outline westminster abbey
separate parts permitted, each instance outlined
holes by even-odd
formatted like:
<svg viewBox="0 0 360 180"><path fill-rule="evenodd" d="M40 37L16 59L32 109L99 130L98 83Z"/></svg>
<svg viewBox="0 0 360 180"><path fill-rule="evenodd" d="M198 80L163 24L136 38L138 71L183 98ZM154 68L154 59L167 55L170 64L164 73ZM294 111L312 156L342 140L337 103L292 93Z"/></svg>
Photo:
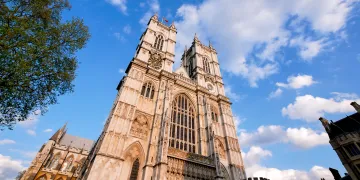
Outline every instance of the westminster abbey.
<svg viewBox="0 0 360 180"><path fill-rule="evenodd" d="M146 30L142 35L134 56L126 69L126 74L117 86L117 94L104 128L98 139L94 141L66 134L66 127L59 129L41 149L24 175L22 179L51 180L180 180L188 179L211 180L225 179L230 180L245 180L246 176L240 148L233 117L230 100L225 95L223 82L216 50L210 45L205 45L195 36L190 47L185 49L181 57L181 66L173 72L177 29L173 23L169 26L159 21L158 16L154 14L149 21Z"/></svg>

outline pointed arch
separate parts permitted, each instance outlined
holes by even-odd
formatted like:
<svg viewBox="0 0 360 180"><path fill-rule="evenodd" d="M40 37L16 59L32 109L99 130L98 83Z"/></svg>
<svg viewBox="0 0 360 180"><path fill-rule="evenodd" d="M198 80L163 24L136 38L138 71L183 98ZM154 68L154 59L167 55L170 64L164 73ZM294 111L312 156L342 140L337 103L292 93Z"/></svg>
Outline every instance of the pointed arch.
<svg viewBox="0 0 360 180"><path fill-rule="evenodd" d="M210 106L211 114L211 120L214 122L219 122L219 112L218 108L217 108L213 105Z"/></svg>
<svg viewBox="0 0 360 180"><path fill-rule="evenodd" d="M154 47L159 50L162 51L164 40L164 36L160 34L158 35L157 35L155 40Z"/></svg>
<svg viewBox="0 0 360 180"><path fill-rule="evenodd" d="M73 167L74 155L72 154L68 157L67 157L63 163L61 168L60 171L67 172L67 171L71 171L72 167Z"/></svg>
<svg viewBox="0 0 360 180"><path fill-rule="evenodd" d="M129 157L133 160L135 160L137 157L142 162L145 155L145 152L143 147L139 141L135 141L137 142L134 142L128 146L125 150L123 154L123 159L127 159L125 158Z"/></svg>
<svg viewBox="0 0 360 180"><path fill-rule="evenodd" d="M138 157L134 162L132 166L130 177L130 180L137 180L138 175L139 171L139 166L140 166Z"/></svg>
<svg viewBox="0 0 360 180"><path fill-rule="evenodd" d="M145 153L143 147L139 141L136 141L129 145L125 150L122 156L123 160L124 158L124 163L123 167L121 171L121 177L124 177L124 179L129 179L134 176L132 172L136 170L133 166L136 161L139 164L134 167L138 166L137 172L137 176L138 178L141 173L144 165L145 159Z"/></svg>
<svg viewBox="0 0 360 180"><path fill-rule="evenodd" d="M148 135L148 133L150 128L150 124L147 117L145 115L141 114L139 114L134 120L131 125L130 132L130 134L136 137L138 137L142 139L145 139Z"/></svg>
<svg viewBox="0 0 360 180"><path fill-rule="evenodd" d="M59 163L61 155L61 152L56 152L58 153L54 154L53 155L49 161L48 166L47 164L47 168L53 169L57 170L58 168Z"/></svg>
<svg viewBox="0 0 360 180"><path fill-rule="evenodd" d="M146 98L153 99L155 92L155 85L154 83L150 81L147 81L143 84L140 95Z"/></svg>
<svg viewBox="0 0 360 180"><path fill-rule="evenodd" d="M47 180L47 178L46 174L44 174L40 176L35 180Z"/></svg>
<svg viewBox="0 0 360 180"><path fill-rule="evenodd" d="M172 102L171 120L170 127L169 146L178 149L189 152L196 153L196 133L197 121L195 107L188 96L183 93L176 95Z"/></svg>

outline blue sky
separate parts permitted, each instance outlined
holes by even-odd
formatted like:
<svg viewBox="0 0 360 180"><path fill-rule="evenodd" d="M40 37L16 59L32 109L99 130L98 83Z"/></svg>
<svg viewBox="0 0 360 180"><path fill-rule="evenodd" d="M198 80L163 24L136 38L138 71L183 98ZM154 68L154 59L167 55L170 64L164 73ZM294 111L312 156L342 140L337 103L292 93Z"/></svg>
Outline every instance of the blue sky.
<svg viewBox="0 0 360 180"><path fill-rule="evenodd" d="M136 46L149 18L156 12L170 21L174 21L178 31L176 53L177 66L185 45L190 45L195 33L205 45L210 41L217 50L227 93L233 103L232 109L235 116L239 138L248 175L258 176L262 175L274 179L318 179L322 177L332 179L326 168L330 167L345 171L340 161L328 143L328 138L318 119L321 115L328 119L337 120L356 111L349 105L352 100L360 103L359 92L360 85L357 76L360 63L360 40L359 3L355 0L320 0L316 1L296 0L255 1L249 0L235 0L217 1L213 0L145 1L107 0L69 0L73 8L63 14L65 20L75 16L81 17L89 27L92 36L86 47L77 53L80 64L75 81L75 92L59 98L59 104L51 106L44 116L32 116L30 121L17 125L13 131L7 130L0 132L0 179L13 178L18 170L27 167L42 144L59 128L68 121L68 133L94 140L98 138L116 95L116 87L135 52Z"/></svg>

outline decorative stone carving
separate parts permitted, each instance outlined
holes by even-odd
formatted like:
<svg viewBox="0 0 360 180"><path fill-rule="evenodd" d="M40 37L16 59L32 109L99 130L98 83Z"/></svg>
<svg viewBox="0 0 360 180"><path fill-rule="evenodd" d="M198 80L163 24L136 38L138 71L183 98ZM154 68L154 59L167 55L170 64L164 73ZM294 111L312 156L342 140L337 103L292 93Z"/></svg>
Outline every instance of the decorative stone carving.
<svg viewBox="0 0 360 180"><path fill-rule="evenodd" d="M169 180L176 179L200 179L207 180L214 179L216 173L214 167L207 166L190 162L184 160L171 157L168 157L168 161L167 176Z"/></svg>
<svg viewBox="0 0 360 180"><path fill-rule="evenodd" d="M168 151L168 155L171 155L180 158L197 162L200 162L204 164L209 164L210 166L213 162L213 160L211 158L197 154L183 151L179 150L175 148L169 147Z"/></svg>
<svg viewBox="0 0 360 180"><path fill-rule="evenodd" d="M225 159L226 159L225 150L225 149L221 141L217 138L216 138L215 142L215 146L216 150L220 157L220 158Z"/></svg>
<svg viewBox="0 0 360 180"><path fill-rule="evenodd" d="M130 134L141 139L145 139L147 137L149 129L149 124L145 116L143 115L139 115L141 116L136 117L133 123L132 124L130 131Z"/></svg>
<svg viewBox="0 0 360 180"><path fill-rule="evenodd" d="M156 52L152 52L148 61L150 67L155 68L153 69L159 70L162 66L162 64L163 58L161 54Z"/></svg>

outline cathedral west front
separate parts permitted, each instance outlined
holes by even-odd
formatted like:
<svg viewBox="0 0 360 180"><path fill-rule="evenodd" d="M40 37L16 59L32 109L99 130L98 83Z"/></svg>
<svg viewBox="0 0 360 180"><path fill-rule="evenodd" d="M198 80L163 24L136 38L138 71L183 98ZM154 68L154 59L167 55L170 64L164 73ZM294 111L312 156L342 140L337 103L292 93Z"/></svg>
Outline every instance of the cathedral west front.
<svg viewBox="0 0 360 180"><path fill-rule="evenodd" d="M96 142L68 135L64 128L60 129L39 152L22 179L57 180L160 180L173 180L193 179L210 180L214 179L239 180L246 180L245 171L231 108L231 102L225 95L223 82L216 50L210 45L205 45L195 36L190 47L185 49L181 57L181 66L173 72L177 29L174 24L168 26L160 22L156 14L150 18L146 31L142 34L134 56L127 67L126 74L117 86L118 92L103 130Z"/></svg>

